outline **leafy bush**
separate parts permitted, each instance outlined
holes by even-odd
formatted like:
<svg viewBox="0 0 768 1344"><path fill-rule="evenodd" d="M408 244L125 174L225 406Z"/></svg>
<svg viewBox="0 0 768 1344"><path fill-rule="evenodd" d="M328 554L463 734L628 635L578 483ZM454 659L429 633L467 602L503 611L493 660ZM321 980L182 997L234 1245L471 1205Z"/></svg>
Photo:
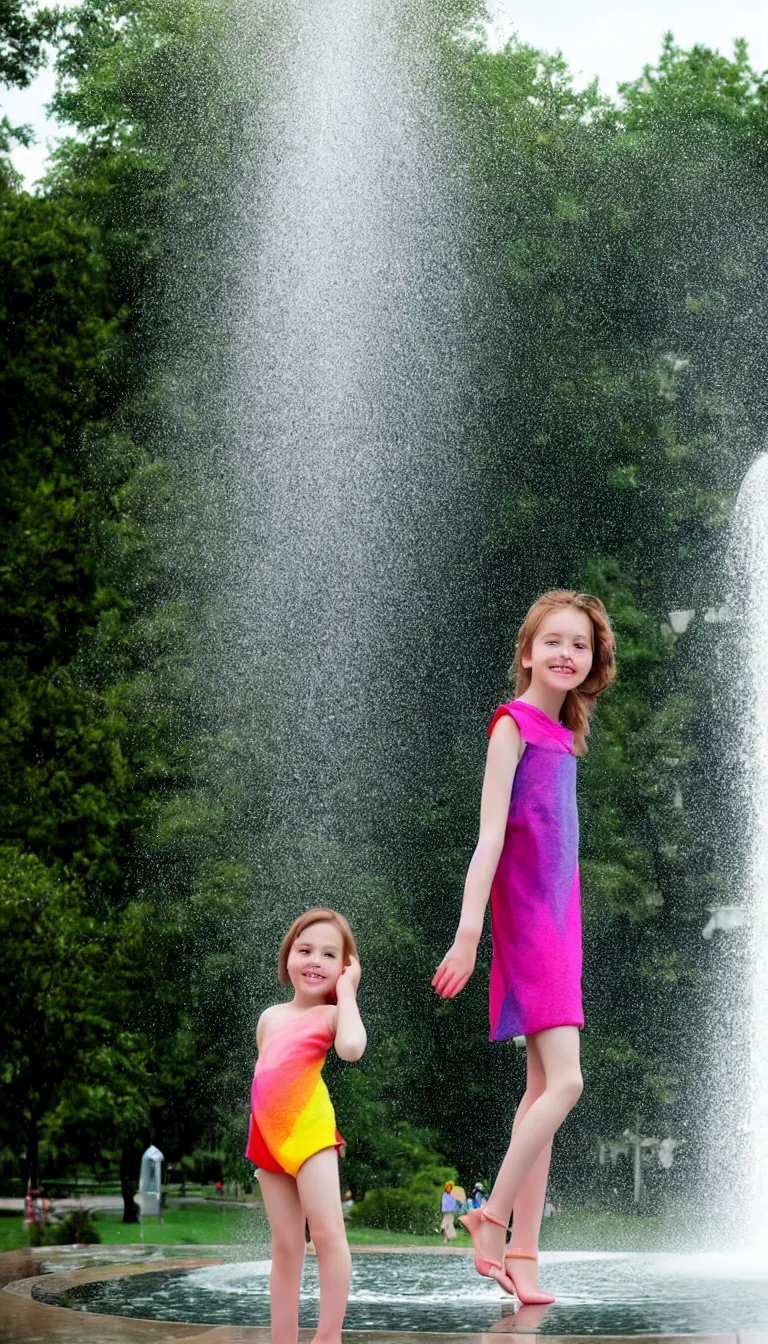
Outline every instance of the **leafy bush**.
<svg viewBox="0 0 768 1344"><path fill-rule="evenodd" d="M445 1183L449 1180L457 1181L456 1170L448 1166L432 1163L421 1167L404 1188L379 1187L368 1191L363 1200L353 1205L351 1218L361 1225L424 1235L436 1232L440 1221L440 1200Z"/></svg>
<svg viewBox="0 0 768 1344"><path fill-rule="evenodd" d="M457 1183L458 1178L455 1168L445 1165L429 1164L420 1169L408 1184L408 1188L415 1193L429 1195L439 1206L440 1198L446 1182L451 1181Z"/></svg>
<svg viewBox="0 0 768 1344"><path fill-rule="evenodd" d="M395 1075L401 1062L385 1049L384 1065L372 1064L368 1074L354 1070L336 1071L329 1083L339 1117L343 1117L342 1129L347 1145L342 1171L344 1186L352 1189L356 1199L372 1188L382 1185L394 1188L404 1187L424 1166L445 1164L446 1159L439 1147L438 1135L433 1131L421 1128L396 1118L392 1102L381 1099L387 1090L387 1078Z"/></svg>
<svg viewBox="0 0 768 1344"><path fill-rule="evenodd" d="M367 1192L363 1200L353 1206L351 1217L354 1222L367 1227L422 1234L436 1233L440 1217L439 1206L431 1196L417 1193L409 1189L381 1187Z"/></svg>
<svg viewBox="0 0 768 1344"><path fill-rule="evenodd" d="M43 1228L36 1224L31 1225L29 1229L30 1246L45 1246L79 1244L97 1244L102 1241L89 1209L77 1209L69 1213L58 1223L53 1223Z"/></svg>

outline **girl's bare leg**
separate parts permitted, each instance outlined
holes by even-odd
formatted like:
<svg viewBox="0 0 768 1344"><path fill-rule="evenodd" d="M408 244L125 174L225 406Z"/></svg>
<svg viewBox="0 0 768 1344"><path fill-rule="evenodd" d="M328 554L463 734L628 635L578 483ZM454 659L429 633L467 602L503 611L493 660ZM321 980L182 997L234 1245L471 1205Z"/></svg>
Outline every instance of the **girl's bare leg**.
<svg viewBox="0 0 768 1344"><path fill-rule="evenodd" d="M533 1164L523 1182L513 1206L513 1225L511 1247L533 1255L538 1253L539 1237L548 1181L552 1147L551 1140ZM545 1090L546 1079L535 1036L527 1041L527 1085L516 1114L512 1132L513 1137L519 1125L533 1103ZM517 1288L527 1297L536 1292L538 1281L538 1269L535 1262L515 1259L512 1263Z"/></svg>
<svg viewBox="0 0 768 1344"><path fill-rule="evenodd" d="M299 1299L304 1258L304 1215L299 1198L296 1181L286 1174L259 1170L259 1183L271 1231L272 1249L271 1255L272 1263L270 1279L271 1331L271 1344L297 1344L298 1336Z"/></svg>
<svg viewBox="0 0 768 1344"><path fill-rule="evenodd" d="M480 1255L492 1261L502 1262L505 1238L504 1230L526 1179L537 1161L551 1145L555 1133L579 1098L583 1087L579 1061L579 1029L574 1026L564 1026L537 1033L528 1040L534 1043L544 1075L544 1089L515 1123L510 1144L486 1206L486 1213L503 1225L482 1221L474 1238L475 1246ZM511 1291L511 1284L504 1273L498 1278L507 1291Z"/></svg>
<svg viewBox="0 0 768 1344"><path fill-rule="evenodd" d="M342 1327L348 1299L351 1273L351 1258L342 1214L337 1149L328 1148L308 1159L299 1170L296 1180L299 1197L306 1216L317 1255L320 1290L320 1313L314 1344L340 1344Z"/></svg>

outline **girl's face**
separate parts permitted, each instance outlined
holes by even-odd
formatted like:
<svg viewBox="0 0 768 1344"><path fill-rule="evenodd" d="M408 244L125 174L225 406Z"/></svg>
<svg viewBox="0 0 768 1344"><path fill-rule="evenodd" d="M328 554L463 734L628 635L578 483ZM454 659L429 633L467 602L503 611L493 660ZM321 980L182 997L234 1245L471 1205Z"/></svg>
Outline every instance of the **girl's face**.
<svg viewBox="0 0 768 1344"><path fill-rule="evenodd" d="M297 995L304 999L315 1000L319 1003L326 1001L335 990L336 984L344 969L342 933L336 926L328 922L318 922L308 926L292 944L287 959L287 970L292 985Z"/></svg>
<svg viewBox="0 0 768 1344"><path fill-rule="evenodd" d="M533 685L564 694L582 684L590 673L593 656L593 630L592 623L587 613L575 607L565 606L550 612L543 620L534 638L530 653L521 659L522 666L531 670Z"/></svg>

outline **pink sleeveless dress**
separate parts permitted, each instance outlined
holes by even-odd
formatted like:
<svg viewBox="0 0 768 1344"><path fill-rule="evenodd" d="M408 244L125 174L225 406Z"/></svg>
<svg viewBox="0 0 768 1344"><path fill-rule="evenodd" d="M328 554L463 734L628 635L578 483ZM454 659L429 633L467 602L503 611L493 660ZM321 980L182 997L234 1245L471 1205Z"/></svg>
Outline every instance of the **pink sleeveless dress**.
<svg viewBox="0 0 768 1344"><path fill-rule="evenodd" d="M489 728L489 737L500 717L510 715L517 723L525 748L515 773L503 849L493 882L491 898L493 952L490 983L490 1040L503 1040L563 1025L583 1026L582 989L582 949L576 793L576 767L572 732L532 705L516 700L497 709Z"/></svg>

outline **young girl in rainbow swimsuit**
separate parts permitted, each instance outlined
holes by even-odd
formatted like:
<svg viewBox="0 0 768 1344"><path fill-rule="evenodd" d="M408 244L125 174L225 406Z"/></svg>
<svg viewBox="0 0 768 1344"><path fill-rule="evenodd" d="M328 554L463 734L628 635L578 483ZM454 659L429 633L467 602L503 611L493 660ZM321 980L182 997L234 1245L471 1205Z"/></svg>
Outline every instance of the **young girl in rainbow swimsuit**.
<svg viewBox="0 0 768 1344"><path fill-rule="evenodd" d="M583 1024L581 984L582 959L575 756L585 754L589 719L596 698L614 678L614 638L603 603L593 597L567 589L545 593L531 608L521 628L516 649L516 699L498 708L492 720L482 795L479 838L467 874L458 932L432 983L442 998L455 998L472 974L489 896L491 900L493 948L490 987L491 1040L526 1036L527 1086L514 1118L510 1144L487 1203L460 1218L473 1240L476 1270L528 1305L554 1301L537 1287L538 1238L545 1199L553 1136L582 1093L578 1033ZM513 1214L511 1247L505 1252L506 1229Z"/></svg>
<svg viewBox="0 0 768 1344"><path fill-rule="evenodd" d="M367 1038L355 999L361 971L353 936L345 917L330 909L314 909L297 918L286 935L279 954L280 983L293 986L294 1000L269 1007L260 1017L257 1029L258 1056L252 1085L250 1126L246 1156L259 1168L259 1182L272 1234L272 1265L270 1283L272 1344L296 1344L306 1220L317 1254L320 1289L320 1311L315 1344L339 1344L349 1290L351 1262L342 1213L337 1151L343 1143L321 1070L331 1044L342 1059L356 1062L364 1052Z"/></svg>

